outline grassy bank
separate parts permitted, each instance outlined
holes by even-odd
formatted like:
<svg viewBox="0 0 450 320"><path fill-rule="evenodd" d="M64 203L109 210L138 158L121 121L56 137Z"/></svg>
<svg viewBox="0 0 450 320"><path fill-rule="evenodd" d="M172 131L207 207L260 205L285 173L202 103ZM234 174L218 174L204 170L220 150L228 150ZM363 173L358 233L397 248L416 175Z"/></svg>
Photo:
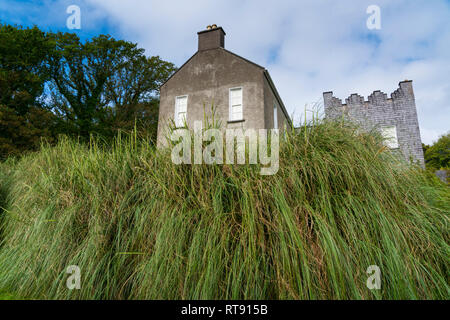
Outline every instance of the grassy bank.
<svg viewBox="0 0 450 320"><path fill-rule="evenodd" d="M320 299L449 299L449 231L450 194L448 188L429 178L420 170L403 165L382 147L378 136L357 133L353 128L330 123L314 126L294 135L289 134L281 145L279 172L273 176L260 176L258 166L193 166L172 164L169 154L160 154L142 140L118 139L113 149L104 149L94 144L89 147L64 139L55 148L44 147L40 152L26 156L16 163L2 165L0 192L4 195L0 255L0 289L28 298L139 299ZM81 289L71 291L66 288L66 267L77 264L81 270ZM366 268L377 264L381 270L381 290L368 290Z"/></svg>

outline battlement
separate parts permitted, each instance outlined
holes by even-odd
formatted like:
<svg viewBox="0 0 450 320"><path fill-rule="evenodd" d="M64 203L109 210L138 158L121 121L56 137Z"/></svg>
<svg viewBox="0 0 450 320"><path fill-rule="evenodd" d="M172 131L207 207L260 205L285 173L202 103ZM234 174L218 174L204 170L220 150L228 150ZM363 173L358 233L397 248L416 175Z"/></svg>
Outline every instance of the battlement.
<svg viewBox="0 0 450 320"><path fill-rule="evenodd" d="M380 105L389 103L396 100L402 100L406 99L410 100L414 100L414 95L412 87L412 80L406 80L399 83L399 87L395 91L390 94L390 97L385 93L379 90L374 91L373 93L368 96L367 100L364 99L364 97L356 93L351 94L348 98L345 99L345 103L341 102L343 100L333 96L333 91L324 92L323 95L324 99L325 109L332 107L336 107L353 106L351 105L359 106L364 105L368 106L373 105Z"/></svg>

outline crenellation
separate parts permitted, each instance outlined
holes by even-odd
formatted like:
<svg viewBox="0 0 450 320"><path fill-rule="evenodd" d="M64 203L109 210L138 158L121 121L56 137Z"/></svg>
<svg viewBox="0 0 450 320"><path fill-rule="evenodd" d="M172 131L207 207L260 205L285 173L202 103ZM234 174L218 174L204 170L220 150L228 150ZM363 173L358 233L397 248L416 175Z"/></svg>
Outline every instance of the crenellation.
<svg viewBox="0 0 450 320"><path fill-rule="evenodd" d="M370 96L369 94L367 102L369 104L379 104L386 103L387 99L388 101L387 94L383 92L380 91L380 90L376 90L378 91L374 91Z"/></svg>
<svg viewBox="0 0 450 320"><path fill-rule="evenodd" d="M359 95L360 94L353 93L355 94L351 94L346 100L346 104L349 105L357 105L364 104L364 97Z"/></svg>
<svg viewBox="0 0 450 320"><path fill-rule="evenodd" d="M358 124L363 128L367 130L376 128L382 131L386 128L394 128L397 136L398 149L404 156L408 160L412 159L424 167L424 159L421 141L413 88L412 81L406 80L399 83L399 87L392 93L389 99L387 94L379 90L374 91L365 101L363 96L355 93L350 95L344 105L341 99L334 97L332 91L324 93L324 105L326 118L337 119L344 117Z"/></svg>
<svg viewBox="0 0 450 320"><path fill-rule="evenodd" d="M391 94L391 99L396 100L396 99L400 99L404 97L404 95L401 89L400 88L396 90Z"/></svg>

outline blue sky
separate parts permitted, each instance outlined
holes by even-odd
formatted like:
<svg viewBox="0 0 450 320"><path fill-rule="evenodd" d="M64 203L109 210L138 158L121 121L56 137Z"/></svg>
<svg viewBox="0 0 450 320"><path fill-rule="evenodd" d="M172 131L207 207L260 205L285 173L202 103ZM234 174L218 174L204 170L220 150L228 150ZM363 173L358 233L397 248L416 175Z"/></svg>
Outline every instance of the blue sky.
<svg viewBox="0 0 450 320"><path fill-rule="evenodd" d="M0 21L13 24L36 25L45 30L75 32L83 39L104 33L135 42L145 49L148 55L157 55L179 66L197 50L197 32L214 23L223 27L226 32L226 48L264 66L269 70L289 112L297 119L304 113L305 105L310 109L315 102L321 101L322 91L333 91L338 98L344 99L352 93L359 93L366 97L377 89L389 94L397 88L398 82L407 79L413 80L422 139L426 143L430 143L450 129L450 0L369 0L309 0L305 1L241 0L214 1L208 0L174 1L126 0L88 0L34 1L0 0ZM366 10L369 5L378 5L381 10L381 30L369 30L366 26L367 15ZM81 8L81 30L67 30L67 6L75 4Z"/></svg>

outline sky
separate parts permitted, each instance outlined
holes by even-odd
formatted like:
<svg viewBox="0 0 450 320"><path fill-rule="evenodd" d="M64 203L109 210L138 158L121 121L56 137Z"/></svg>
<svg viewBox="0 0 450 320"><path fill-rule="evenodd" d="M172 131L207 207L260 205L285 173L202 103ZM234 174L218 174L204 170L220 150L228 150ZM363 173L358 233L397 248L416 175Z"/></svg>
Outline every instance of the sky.
<svg viewBox="0 0 450 320"><path fill-rule="evenodd" d="M215 24L223 27L226 33L225 47L230 50L268 69L289 113L293 116L295 122L304 119L305 110L314 110L322 103L322 92L333 91L335 96L343 100L354 92L366 97L376 90L381 90L389 95L397 89L399 82L407 79L413 81L422 141L428 145L450 130L450 0L276 0L193 0L189 1L161 0L86 0L34 1L0 0L0 22L28 26L36 25L47 31L75 32L84 40L100 34L109 34L116 38L136 42L149 56L158 55L163 59L180 66L197 51L197 32L205 29L206 25ZM81 29L69 29L66 22L71 14L66 12L70 4L79 6L81 14ZM369 29L366 24L372 13L367 13L367 9L371 4L380 7L380 29Z"/></svg>

